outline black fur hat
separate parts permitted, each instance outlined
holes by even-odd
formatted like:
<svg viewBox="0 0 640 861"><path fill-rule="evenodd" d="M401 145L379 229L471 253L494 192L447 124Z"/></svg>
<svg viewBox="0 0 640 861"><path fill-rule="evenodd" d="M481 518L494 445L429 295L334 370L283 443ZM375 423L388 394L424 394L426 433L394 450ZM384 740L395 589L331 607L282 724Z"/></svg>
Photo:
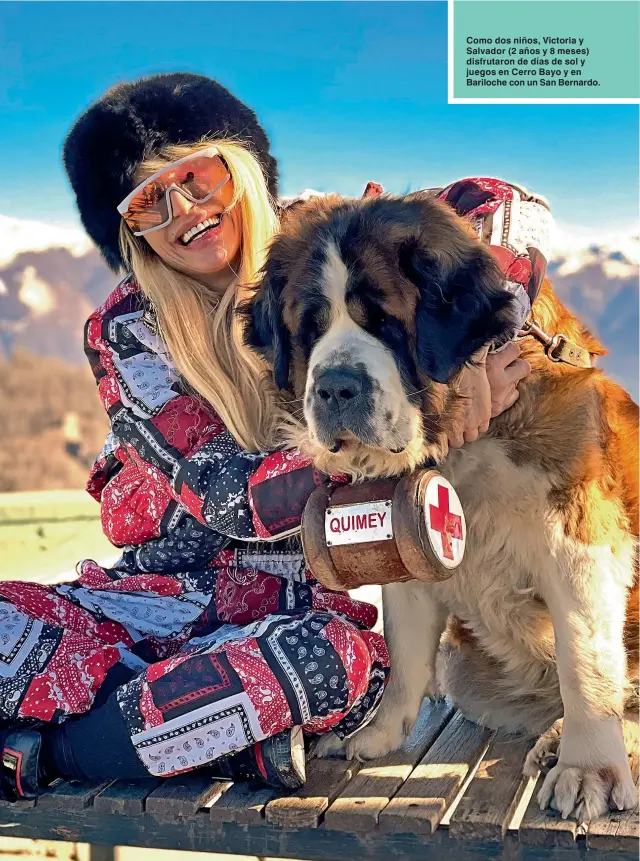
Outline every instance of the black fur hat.
<svg viewBox="0 0 640 861"><path fill-rule="evenodd" d="M213 79L190 73L172 73L151 76L114 86L80 116L67 136L63 149L64 164L75 195L82 222L88 234L98 247L107 263L115 272L124 267L118 244L120 221L117 206L135 186L135 175L140 162L168 144L191 143L205 136L220 138L233 137L248 143L264 169L270 194L277 197L278 165L269 152L269 141L254 112Z"/></svg>

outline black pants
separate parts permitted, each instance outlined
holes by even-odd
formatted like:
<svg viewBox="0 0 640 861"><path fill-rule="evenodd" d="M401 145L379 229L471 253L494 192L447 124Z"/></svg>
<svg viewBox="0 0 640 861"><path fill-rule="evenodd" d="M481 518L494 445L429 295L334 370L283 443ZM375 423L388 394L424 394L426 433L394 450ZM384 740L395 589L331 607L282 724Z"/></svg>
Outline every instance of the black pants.
<svg viewBox="0 0 640 861"><path fill-rule="evenodd" d="M134 676L134 672L120 664L116 664L109 671L95 698L91 710L86 714L68 719L60 725L44 727L41 731L43 738L43 764L47 773L63 778L81 780L140 779L149 777L149 773L140 761L131 742L129 732L117 702L116 690Z"/></svg>

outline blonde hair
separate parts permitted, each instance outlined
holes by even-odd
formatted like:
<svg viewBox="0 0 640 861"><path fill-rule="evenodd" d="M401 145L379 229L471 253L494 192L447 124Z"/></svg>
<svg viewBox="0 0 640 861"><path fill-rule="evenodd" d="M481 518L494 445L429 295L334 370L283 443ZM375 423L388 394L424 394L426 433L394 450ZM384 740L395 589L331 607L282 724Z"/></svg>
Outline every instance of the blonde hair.
<svg viewBox="0 0 640 861"><path fill-rule="evenodd" d="M218 293L197 280L173 269L151 250L143 237L135 237L122 219L120 230L121 251L140 288L155 308L159 334L164 340L176 367L191 389L212 407L237 441L247 451L259 451L275 447L279 411L274 387L269 381L263 361L244 345L241 325L235 312L237 305L245 300L265 260L268 244L276 233L278 222L262 169L254 156L241 143L227 139L202 141L196 144L165 147L155 158L144 161L140 168L153 173L164 165L200 149L216 146L225 162L234 183L234 196L231 206L238 206L241 218L241 262L237 276L224 292Z"/></svg>

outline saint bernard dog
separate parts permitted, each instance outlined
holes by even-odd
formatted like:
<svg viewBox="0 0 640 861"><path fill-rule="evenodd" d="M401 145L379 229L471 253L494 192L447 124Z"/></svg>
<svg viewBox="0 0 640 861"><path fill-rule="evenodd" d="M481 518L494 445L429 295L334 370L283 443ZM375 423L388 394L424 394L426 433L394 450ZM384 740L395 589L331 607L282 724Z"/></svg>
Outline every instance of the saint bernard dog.
<svg viewBox="0 0 640 861"><path fill-rule="evenodd" d="M384 629L391 657L391 678L377 714L369 724L344 742L331 734L320 741L319 754L375 759L400 746L413 726L424 696L443 691L467 717L486 726L537 737L524 772L548 771L537 800L584 822L610 809L634 808L638 797L632 774L638 701L638 408L625 391L599 371L552 361L536 338L521 338L522 355L533 367L514 406L491 421L488 432L461 449L447 451L447 433L461 405L458 382L461 368L483 346L513 330L514 306L495 258L467 220L429 193L419 193L351 201L331 196L300 202L285 216L253 298L243 309L246 343L266 359L291 414L290 442L311 455L319 469L329 474L347 473L357 480L403 474L432 458L460 496L468 523L465 560L448 581L432 583L413 581L383 586ZM535 321L546 333L561 333L592 356L605 353L598 342L562 304L546 279L534 305Z"/></svg>

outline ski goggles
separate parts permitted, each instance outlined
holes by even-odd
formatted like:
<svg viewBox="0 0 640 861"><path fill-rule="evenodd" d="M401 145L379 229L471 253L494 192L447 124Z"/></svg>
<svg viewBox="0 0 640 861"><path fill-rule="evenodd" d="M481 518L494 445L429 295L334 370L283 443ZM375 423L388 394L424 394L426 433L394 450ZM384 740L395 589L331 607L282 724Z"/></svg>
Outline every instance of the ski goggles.
<svg viewBox="0 0 640 861"><path fill-rule="evenodd" d="M172 193L178 193L192 203L204 204L217 194L225 210L232 204L234 191L229 172L216 147L212 147L191 154L169 164L143 181L116 208L136 237L142 236L165 227L171 223L173 215L170 199Z"/></svg>

